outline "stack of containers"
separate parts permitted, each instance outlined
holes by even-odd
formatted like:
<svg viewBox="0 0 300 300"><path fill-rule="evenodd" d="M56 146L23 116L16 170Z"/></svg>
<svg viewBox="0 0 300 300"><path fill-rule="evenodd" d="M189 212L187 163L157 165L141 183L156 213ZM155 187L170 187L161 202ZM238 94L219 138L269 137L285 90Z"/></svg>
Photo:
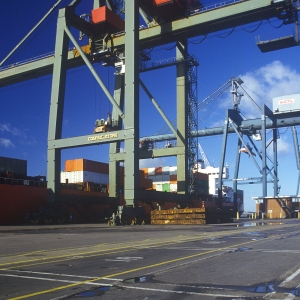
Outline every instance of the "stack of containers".
<svg viewBox="0 0 300 300"><path fill-rule="evenodd" d="M153 182L152 188L157 191L170 192L177 193L177 166L165 166L167 167L145 168L143 170L147 178L152 180ZM198 194L208 195L208 190L209 186L208 181L208 175L201 173L196 173L196 184L198 188Z"/></svg>
<svg viewBox="0 0 300 300"><path fill-rule="evenodd" d="M108 164L103 163L84 159L76 159L72 160L66 160L65 165L65 171L61 172L61 183L77 183L92 182L96 184L108 184L109 182L108 168Z"/></svg>
<svg viewBox="0 0 300 300"><path fill-rule="evenodd" d="M109 185L109 165L106 163L84 159L80 158L81 159L66 160L65 165L65 171L61 172L61 183L67 183L82 184L88 182L98 184ZM145 174L143 170L139 170L139 178L140 188L148 189L152 189L152 179L145 178ZM124 167L121 167L120 172L120 185L124 187Z"/></svg>

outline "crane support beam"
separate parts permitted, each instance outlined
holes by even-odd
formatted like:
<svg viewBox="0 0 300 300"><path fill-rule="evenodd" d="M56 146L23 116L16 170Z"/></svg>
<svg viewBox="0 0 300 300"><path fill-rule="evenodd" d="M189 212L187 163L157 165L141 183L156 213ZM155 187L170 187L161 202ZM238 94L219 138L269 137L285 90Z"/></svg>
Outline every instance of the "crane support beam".
<svg viewBox="0 0 300 300"><path fill-rule="evenodd" d="M290 112L292 113L273 114L274 121L268 118L266 120L266 129L280 128L300 125L300 117L298 112ZM257 130L261 130L261 118L253 119L243 120L238 123L236 123L243 134L251 134ZM193 132L192 135L199 137L211 136L222 135L223 133L223 127L216 127L212 128L200 129ZM158 135L154 136L144 137L143 138L151 139L156 142L161 141L172 140L176 139L175 135L171 134L164 135ZM228 129L228 133L235 133L234 129L229 127Z"/></svg>
<svg viewBox="0 0 300 300"><path fill-rule="evenodd" d="M48 144L48 148L51 149L63 149L74 148L84 146L88 146L101 144L105 144L118 141L122 141L126 138L131 137L133 138L133 131L130 129L125 129L123 130L107 132L100 134L87 135L75 137L61 139L49 140Z"/></svg>
<svg viewBox="0 0 300 300"><path fill-rule="evenodd" d="M154 45L161 45L173 42L183 38L191 38L223 30L230 28L276 17L280 16L280 11L286 7L286 6L283 0L282 5L272 5L272 0L247 0L234 3L233 4L216 9L189 16L186 18L167 23L165 23L146 29L140 31L140 50L151 48ZM111 39L111 46L118 47L122 47L124 43L124 35Z"/></svg>
<svg viewBox="0 0 300 300"><path fill-rule="evenodd" d="M280 17L280 13L287 8L284 0L278 5L272 4L272 0L241 0L230 5L188 16L186 18L144 29L139 31L139 51L161 45L177 41L183 39L196 37L238 26L276 17ZM52 73L54 60L48 57L37 62L32 62L19 66L15 66L11 69L6 69L0 72L0 87L9 85ZM73 21L71 25L89 35L94 31L93 26L89 23L77 16L70 10L67 14L68 19ZM107 47L120 51L123 51L125 47L125 33L110 35L107 41ZM68 57L67 68L84 65L84 62L70 51Z"/></svg>
<svg viewBox="0 0 300 300"><path fill-rule="evenodd" d="M109 132L102 134L97 134L74 137L58 140L49 141L49 147L52 149L62 149L73 148L81 146L86 146L110 143L114 141L120 141L124 140L126 136L132 135L131 130L122 130L118 131ZM266 129L279 128L300 125L300 118L295 111L295 113L288 113L289 116L285 113L274 115L272 116L276 116L275 123L268 119L267 122ZM181 147L172 147L174 148L162 149L152 149L145 151L140 151L140 159L169 156L173 156L184 153L184 149ZM249 134L249 130L257 131L255 130L261 130L261 118L249 120L242 120L239 125L240 130L245 134ZM209 128L198 130L193 132L193 135L199 137L221 135L223 134L223 127L216 127L214 128ZM150 139L156 142L171 140L176 140L176 136L173 134L169 134L165 135L144 137L139 140L146 139L144 138ZM235 129L228 127L228 133L235 133ZM117 153L116 156L121 155L121 153Z"/></svg>

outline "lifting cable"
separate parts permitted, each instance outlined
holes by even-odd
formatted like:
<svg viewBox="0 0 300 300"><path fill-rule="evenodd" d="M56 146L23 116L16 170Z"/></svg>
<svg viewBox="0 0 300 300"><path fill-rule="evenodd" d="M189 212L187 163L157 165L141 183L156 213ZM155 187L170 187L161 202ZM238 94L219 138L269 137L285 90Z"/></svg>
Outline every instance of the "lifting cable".
<svg viewBox="0 0 300 300"><path fill-rule="evenodd" d="M220 36L216 34L214 35L220 38L226 38L230 36L233 32L235 30L236 26L234 26L230 32L225 36Z"/></svg>
<svg viewBox="0 0 300 300"><path fill-rule="evenodd" d="M258 30L262 24L262 20L261 20L258 26L256 26L258 27L253 30L249 30L251 31L245 29L243 26L241 26L243 30L249 33L252 33Z"/></svg>
<svg viewBox="0 0 300 300"><path fill-rule="evenodd" d="M202 40L195 42L189 41L190 44L200 44L201 43L207 38L208 34L205 34L203 38L202 39Z"/></svg>
<svg viewBox="0 0 300 300"><path fill-rule="evenodd" d="M277 26L273 26L270 21L270 19L268 19L269 24L274 28L278 28L277 29L282 27L284 24L284 20L281 25Z"/></svg>
<svg viewBox="0 0 300 300"><path fill-rule="evenodd" d="M260 107L254 100L247 92L240 84L239 86L246 94L253 103L257 106L261 113L262 109Z"/></svg>

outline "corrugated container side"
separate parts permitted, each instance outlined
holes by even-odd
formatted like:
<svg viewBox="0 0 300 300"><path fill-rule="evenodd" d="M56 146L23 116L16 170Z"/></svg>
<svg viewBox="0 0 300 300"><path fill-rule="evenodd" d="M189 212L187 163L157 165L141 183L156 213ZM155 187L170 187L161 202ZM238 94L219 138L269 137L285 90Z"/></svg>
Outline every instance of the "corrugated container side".
<svg viewBox="0 0 300 300"><path fill-rule="evenodd" d="M165 174L161 175L161 181L165 182L167 182L165 181L170 182L170 175L169 174L167 175L163 175Z"/></svg>
<svg viewBox="0 0 300 300"><path fill-rule="evenodd" d="M196 178L199 179L204 180L208 180L209 176L208 174L200 173L196 173Z"/></svg>
<svg viewBox="0 0 300 300"><path fill-rule="evenodd" d="M169 168L171 167L167 166L163 166L165 167L162 167L162 173L166 175L169 175L169 171L170 173Z"/></svg>
<svg viewBox="0 0 300 300"><path fill-rule="evenodd" d="M170 183L176 183L177 186L177 174L173 174L171 175L170 176Z"/></svg>
<svg viewBox="0 0 300 300"><path fill-rule="evenodd" d="M208 182L209 181L205 180L196 179L196 182L195 182L198 187L208 188L209 186Z"/></svg>
<svg viewBox="0 0 300 300"><path fill-rule="evenodd" d="M163 185L161 184L156 184L156 191L162 191Z"/></svg>
<svg viewBox="0 0 300 300"><path fill-rule="evenodd" d="M106 163L94 161L83 159L75 159L73 160L66 160L65 165L65 171L69 172L70 171L88 171L101 173L106 174L108 174L109 169L109 165Z"/></svg>
<svg viewBox="0 0 300 300"><path fill-rule="evenodd" d="M149 179L153 181L153 183L160 182L161 180L162 179L158 177L161 177L161 175L159 176L154 176L150 175L152 176L148 176L148 180Z"/></svg>
<svg viewBox="0 0 300 300"><path fill-rule="evenodd" d="M155 175L161 175L162 173L162 167L156 167L155 170Z"/></svg>
<svg viewBox="0 0 300 300"><path fill-rule="evenodd" d="M162 187L162 191L166 192L170 192L170 183L163 183Z"/></svg>
<svg viewBox="0 0 300 300"><path fill-rule="evenodd" d="M84 160L84 168L83 170L94 172L102 173L104 174L108 174L109 172L109 165L106 163L99 162L88 160Z"/></svg>
<svg viewBox="0 0 300 300"><path fill-rule="evenodd" d="M170 183L170 192L177 192L177 183Z"/></svg>
<svg viewBox="0 0 300 300"><path fill-rule="evenodd" d="M152 180L145 178L141 180L140 180L139 184L140 188L149 189L153 188L152 187Z"/></svg>
<svg viewBox="0 0 300 300"><path fill-rule="evenodd" d="M169 169L170 175L177 175L177 166L170 166Z"/></svg>
<svg viewBox="0 0 300 300"><path fill-rule="evenodd" d="M149 168L148 169L148 176L154 176L155 174L155 168L153 167Z"/></svg>
<svg viewBox="0 0 300 300"><path fill-rule="evenodd" d="M99 184L108 184L109 182L109 178L108 174L104 174L100 173L85 171L75 171L71 172L61 172L61 182L65 184L67 180L69 184L70 183L76 183L91 182Z"/></svg>

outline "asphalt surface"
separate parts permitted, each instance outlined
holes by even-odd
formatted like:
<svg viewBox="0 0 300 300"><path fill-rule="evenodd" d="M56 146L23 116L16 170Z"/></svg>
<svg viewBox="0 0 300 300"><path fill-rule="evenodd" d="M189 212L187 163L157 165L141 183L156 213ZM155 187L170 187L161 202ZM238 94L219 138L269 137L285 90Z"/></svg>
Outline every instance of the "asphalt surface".
<svg viewBox="0 0 300 300"><path fill-rule="evenodd" d="M135 225L110 227L104 224L41 225L37 226L0 226L0 299L102 299L138 299L142 300L161 299L167 300L188 299L299 299L300 291L300 219L278 220L240 220L230 224L206 225Z"/></svg>

